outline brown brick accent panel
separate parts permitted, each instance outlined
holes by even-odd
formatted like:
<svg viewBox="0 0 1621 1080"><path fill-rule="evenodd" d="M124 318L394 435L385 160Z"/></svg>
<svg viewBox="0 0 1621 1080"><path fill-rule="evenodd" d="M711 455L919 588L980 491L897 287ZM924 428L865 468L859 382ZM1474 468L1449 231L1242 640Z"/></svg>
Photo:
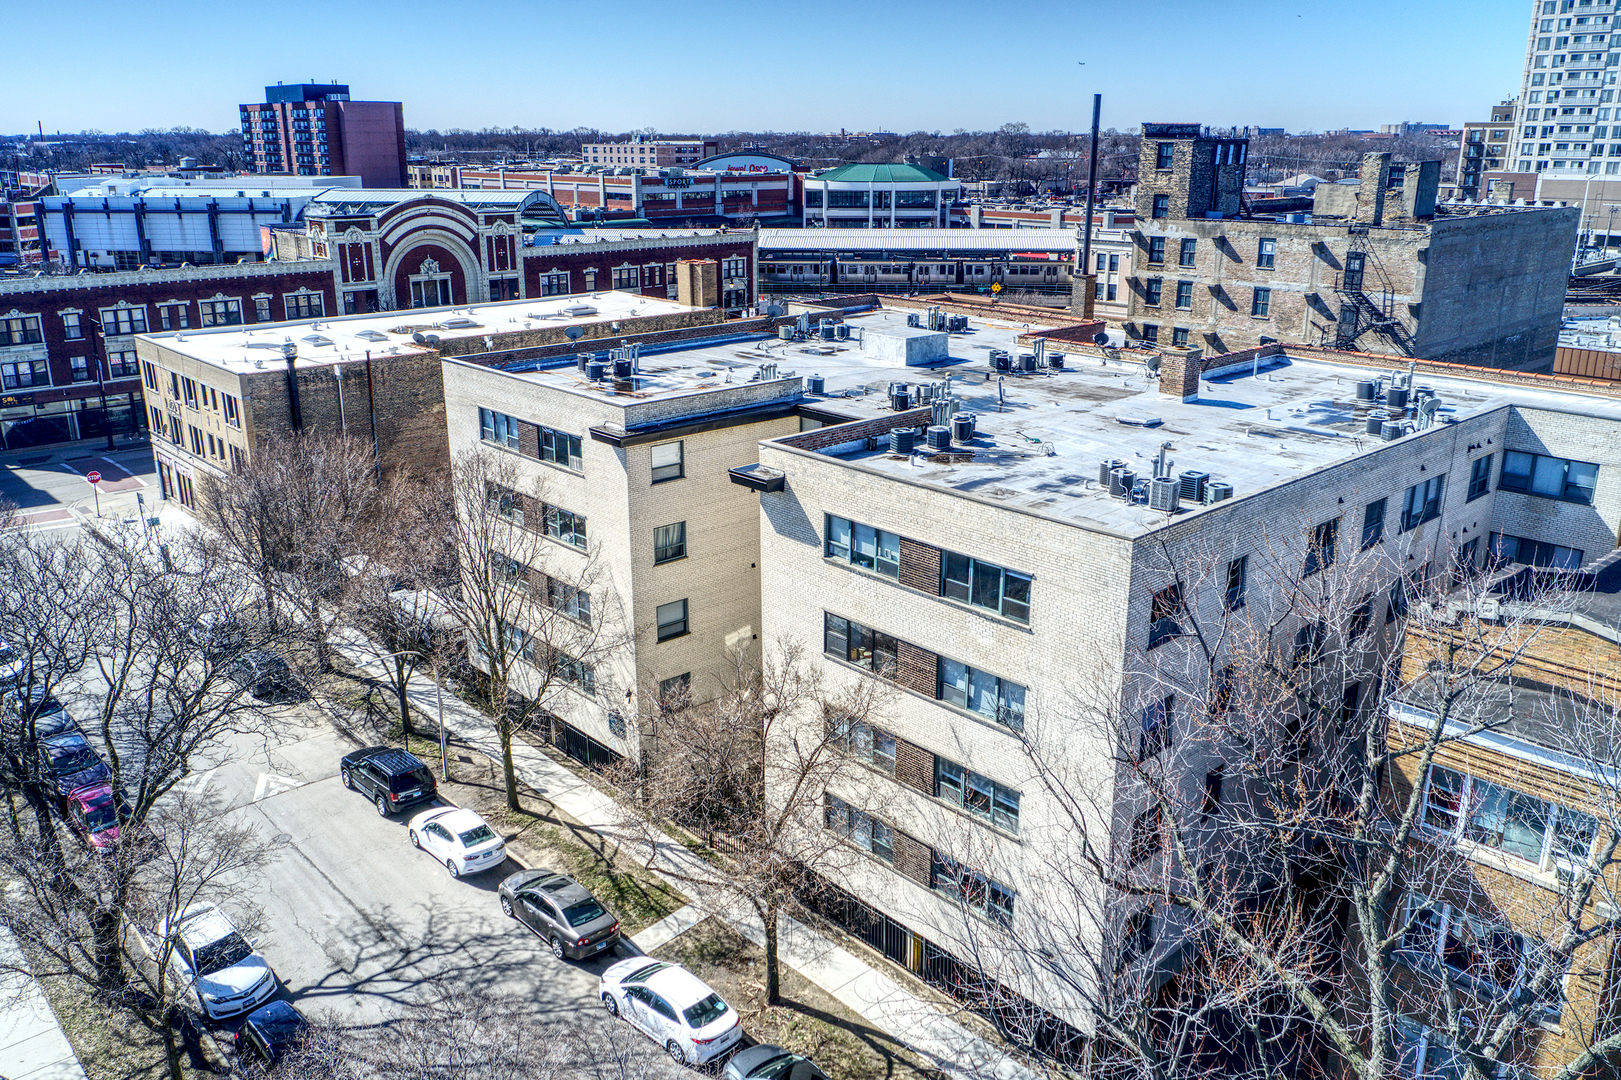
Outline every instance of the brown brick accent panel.
<svg viewBox="0 0 1621 1080"><path fill-rule="evenodd" d="M900 830L893 830L894 869L903 876L927 888L931 886L932 861L933 849Z"/></svg>
<svg viewBox="0 0 1621 1080"><path fill-rule="evenodd" d="M1262 346L1204 357L1200 360L1199 367L1201 372L1210 372L1229 367L1234 367L1252 363L1258 359L1263 359L1283 354L1287 351L1284 346L1278 343L1270 343Z"/></svg>
<svg viewBox="0 0 1621 1080"><path fill-rule="evenodd" d="M929 424L932 412L926 408L885 415L869 420L821 428L781 440L782 444L803 449L820 450L871 437L886 437L891 430L918 427Z"/></svg>
<svg viewBox="0 0 1621 1080"><path fill-rule="evenodd" d="M931 595L939 595L940 591L942 564L942 549L901 536L900 541L900 554L899 579L901 584Z"/></svg>
<svg viewBox="0 0 1621 1080"><path fill-rule="evenodd" d="M903 739L896 738L897 756L895 778L902 784L932 797L935 768L935 754Z"/></svg>
<svg viewBox="0 0 1621 1080"><path fill-rule="evenodd" d="M901 686L933 699L937 692L939 658L937 654L903 641L898 641L897 681Z"/></svg>
<svg viewBox="0 0 1621 1080"><path fill-rule="evenodd" d="M1017 344L1022 347L1034 346L1035 341L1045 339L1049 345L1075 343L1092 345L1094 336L1106 329L1106 325L1101 319L1021 335L1017 338Z"/></svg>
<svg viewBox="0 0 1621 1080"><path fill-rule="evenodd" d="M1165 353L1161 362L1159 384L1160 393L1186 401L1197 397L1201 371L1201 361L1197 352L1170 351Z"/></svg>
<svg viewBox="0 0 1621 1080"><path fill-rule="evenodd" d="M540 455L538 433L539 429L537 425L526 421L519 421L519 453L526 457L538 459Z"/></svg>

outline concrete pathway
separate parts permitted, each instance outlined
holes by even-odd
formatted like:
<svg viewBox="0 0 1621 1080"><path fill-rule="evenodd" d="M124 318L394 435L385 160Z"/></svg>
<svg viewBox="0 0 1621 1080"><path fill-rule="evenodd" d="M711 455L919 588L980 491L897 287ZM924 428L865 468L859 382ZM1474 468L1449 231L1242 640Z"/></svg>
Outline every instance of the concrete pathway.
<svg viewBox="0 0 1621 1080"><path fill-rule="evenodd" d="M938 1004L919 998L900 982L874 968L812 927L784 916L779 927L779 951L783 962L934 1066L953 1076L981 1080L1035 1080L1041 1075L1021 1064L947 1015ZM530 744L514 742L514 763L520 780L571 817L604 837L628 842L632 839L621 827L613 798ZM633 943L644 952L657 948L715 912L757 945L764 945L764 928L751 911L709 902L685 906L632 938ZM688 897L703 888L697 882L714 875L714 869L674 839L659 843L652 868ZM490 719L448 692L444 698L445 727L477 750L499 761L499 743ZM354 662L381 672L381 663L358 632L340 631L337 647ZM407 697L423 716L435 716L435 683L425 675L409 681Z"/></svg>
<svg viewBox="0 0 1621 1080"><path fill-rule="evenodd" d="M86 1075L37 982L30 976L14 970L0 976L0 1076L7 1080L85 1080ZM26 969L26 959L9 931L0 928L0 967Z"/></svg>

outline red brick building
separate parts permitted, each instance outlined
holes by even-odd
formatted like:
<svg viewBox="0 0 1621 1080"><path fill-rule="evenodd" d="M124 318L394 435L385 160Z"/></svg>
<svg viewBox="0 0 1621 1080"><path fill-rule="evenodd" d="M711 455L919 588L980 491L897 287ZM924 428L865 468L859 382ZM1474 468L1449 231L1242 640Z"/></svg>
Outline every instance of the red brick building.
<svg viewBox="0 0 1621 1080"><path fill-rule="evenodd" d="M244 151L251 159L253 173L313 176L360 176L365 187L396 188L405 185L405 154L403 108L400 102L351 101L347 84L280 84L267 87L264 103L239 105Z"/></svg>

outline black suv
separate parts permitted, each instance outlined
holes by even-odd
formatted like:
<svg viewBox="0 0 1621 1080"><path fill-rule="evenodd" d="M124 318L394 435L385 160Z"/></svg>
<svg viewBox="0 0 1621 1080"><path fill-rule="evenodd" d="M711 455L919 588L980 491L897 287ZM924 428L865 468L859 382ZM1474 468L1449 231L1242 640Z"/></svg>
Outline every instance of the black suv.
<svg viewBox="0 0 1621 1080"><path fill-rule="evenodd" d="M372 799L380 815L385 816L411 805L433 800L436 796L436 783L429 769L416 757L407 751L384 746L374 746L355 751L343 757L340 763L340 777L347 788L360 791Z"/></svg>

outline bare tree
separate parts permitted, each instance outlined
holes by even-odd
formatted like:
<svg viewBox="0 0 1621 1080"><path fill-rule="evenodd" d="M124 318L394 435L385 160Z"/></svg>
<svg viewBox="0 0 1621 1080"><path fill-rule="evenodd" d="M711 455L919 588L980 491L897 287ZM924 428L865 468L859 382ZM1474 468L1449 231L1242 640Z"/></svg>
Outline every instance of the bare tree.
<svg viewBox="0 0 1621 1080"><path fill-rule="evenodd" d="M1415 569L1378 545L1348 557L1317 536L1302 565L1298 546L1280 544L1251 558L1247 597L1221 552L1165 551L1149 649L1128 652L1126 691L1102 676L1026 723L1026 751L1058 818L1045 841L1031 836L1032 890L1042 897L1042 917L988 929L984 920L963 919L981 989L994 999L1002 986L1047 984L1082 1006L1096 1027L1091 1063L1111 1077L1351 1075L1366 1080L1405 1075L1483 1079L1523 1071L1564 1080L1617 1068L1621 1031L1601 993L1621 932L1615 890L1621 879L1621 787L1616 782L1621 723L1613 667L1599 684L1546 688L1531 670L1559 594L1533 584L1531 602L1506 603L1491 591L1500 579L1472 571ZM1480 771L1485 736L1522 740L1544 764L1469 780L1461 761ZM1039 1030L1049 1019L1009 993L989 1004ZM1072 751L1074 744L1115 748L1103 766Z"/></svg>
<svg viewBox="0 0 1621 1080"><path fill-rule="evenodd" d="M892 692L875 680L858 680L837 688L826 685L795 643L784 643L758 663L749 652L734 652L725 685L713 700L646 718L655 744L631 798L621 804L627 841L646 850L650 862L667 839L661 828L668 823L722 834L712 853L721 864L718 873L665 859L660 872L687 884L695 902L725 919L749 911L764 929L765 995L768 1006L781 1003L778 934L782 915L800 910L804 899L841 878L871 845L882 796L862 780L854 758L872 755L873 719ZM707 751L736 756L722 763L702 760Z"/></svg>
<svg viewBox="0 0 1621 1080"><path fill-rule="evenodd" d="M221 478L205 478L199 516L211 530L210 540L259 586L269 624L278 625L284 606L297 613L315 648L318 671L330 671L330 632L343 611L353 577L363 572L378 551L377 535L394 507L395 484L379 484L370 448L362 441L336 435L299 433L263 444L246 466Z"/></svg>
<svg viewBox="0 0 1621 1080"><path fill-rule="evenodd" d="M507 806L520 808L511 742L517 732L581 704L613 708L613 667L630 638L597 545L588 540L585 519L548 505L544 489L504 458L474 451L456 458L446 480L450 490L435 503L452 511L438 530L454 553L459 576L456 588L445 595L451 612L464 631L469 658L481 674L501 751Z"/></svg>

